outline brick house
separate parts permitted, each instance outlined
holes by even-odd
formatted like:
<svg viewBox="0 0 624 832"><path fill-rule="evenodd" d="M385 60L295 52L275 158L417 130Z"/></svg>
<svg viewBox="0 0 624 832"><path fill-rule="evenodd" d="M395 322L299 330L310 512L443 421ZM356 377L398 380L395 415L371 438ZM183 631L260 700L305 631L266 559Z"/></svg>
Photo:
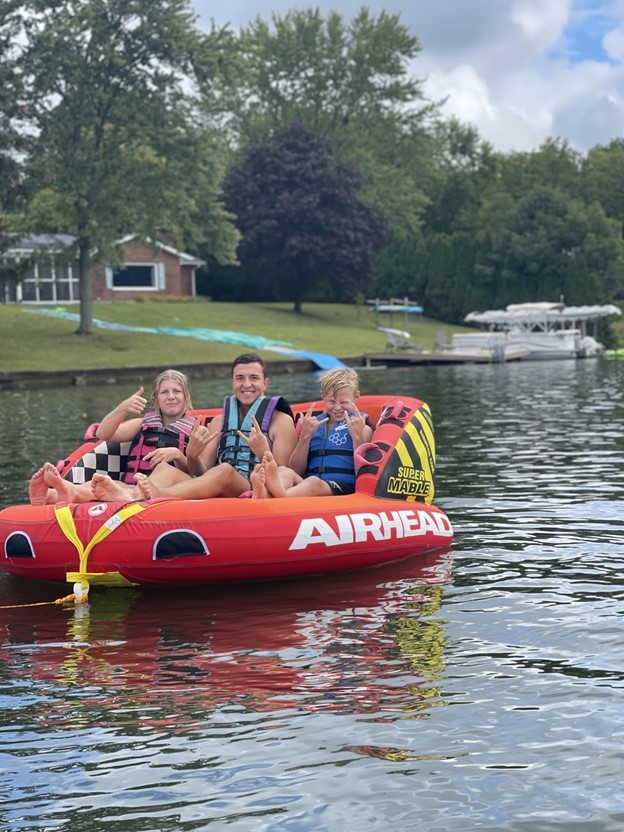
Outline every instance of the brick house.
<svg viewBox="0 0 624 832"><path fill-rule="evenodd" d="M158 295L180 297L196 297L196 270L205 262L160 241L142 243L133 235L129 235L116 242L125 252L120 266L93 264L91 271L94 300L104 301L119 300L130 300ZM27 235L15 242L5 253L4 258L20 259L33 259L29 271L18 283L0 288L0 303L65 303L79 300L79 290L77 262L69 260L65 253L75 240L68 235Z"/></svg>

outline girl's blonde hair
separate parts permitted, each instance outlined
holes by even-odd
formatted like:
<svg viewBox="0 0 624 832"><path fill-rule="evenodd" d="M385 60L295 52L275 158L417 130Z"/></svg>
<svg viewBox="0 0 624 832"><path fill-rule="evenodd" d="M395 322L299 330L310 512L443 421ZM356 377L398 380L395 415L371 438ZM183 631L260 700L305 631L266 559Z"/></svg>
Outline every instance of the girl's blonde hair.
<svg viewBox="0 0 624 832"><path fill-rule="evenodd" d="M151 394L151 403L156 411L162 415L158 406L158 394L160 387L164 381L171 380L179 384L183 390L185 411L192 408L190 388L188 378L181 372L173 369L169 369L160 373L156 378L153 384Z"/></svg>
<svg viewBox="0 0 624 832"><path fill-rule="evenodd" d="M347 368L338 368L327 371L318 379L323 397L336 393L336 391L344 387L351 387L355 392L357 397L359 393L359 378L357 374L354 370Z"/></svg>

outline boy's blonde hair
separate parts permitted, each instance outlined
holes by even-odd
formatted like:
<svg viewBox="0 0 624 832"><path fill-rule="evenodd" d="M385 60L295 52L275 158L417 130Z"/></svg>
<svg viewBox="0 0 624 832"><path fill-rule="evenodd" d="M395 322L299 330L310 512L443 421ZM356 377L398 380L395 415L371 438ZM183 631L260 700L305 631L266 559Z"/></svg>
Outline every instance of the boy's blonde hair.
<svg viewBox="0 0 624 832"><path fill-rule="evenodd" d="M169 369L160 373L156 378L153 384L151 394L151 402L157 412L161 414L158 405L158 395L159 389L162 383L167 380L171 380L177 383L181 386L184 395L185 411L192 408L190 388L188 378L181 372L173 369Z"/></svg>
<svg viewBox="0 0 624 832"><path fill-rule="evenodd" d="M351 387L355 392L356 398L359 393L359 378L357 374L354 370L347 368L337 368L326 372L319 378L320 389L324 398L331 394L335 395L338 390L344 387Z"/></svg>

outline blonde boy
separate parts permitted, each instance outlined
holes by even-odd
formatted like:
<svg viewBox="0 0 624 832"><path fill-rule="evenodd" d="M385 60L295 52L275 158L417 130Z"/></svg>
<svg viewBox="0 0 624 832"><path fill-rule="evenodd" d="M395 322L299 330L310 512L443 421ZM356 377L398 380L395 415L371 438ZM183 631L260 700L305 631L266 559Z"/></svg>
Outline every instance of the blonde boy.
<svg viewBox="0 0 624 832"><path fill-rule="evenodd" d="M314 403L300 421L298 442L289 459L289 467L278 466L270 452L264 454L261 464L257 466L251 477L254 498L345 495L354 492L356 478L353 453L355 448L371 439L372 427L366 414L360 413L356 405L359 395L359 380L356 371L346 368L339 368L324 373L319 381L326 412L313 416Z"/></svg>

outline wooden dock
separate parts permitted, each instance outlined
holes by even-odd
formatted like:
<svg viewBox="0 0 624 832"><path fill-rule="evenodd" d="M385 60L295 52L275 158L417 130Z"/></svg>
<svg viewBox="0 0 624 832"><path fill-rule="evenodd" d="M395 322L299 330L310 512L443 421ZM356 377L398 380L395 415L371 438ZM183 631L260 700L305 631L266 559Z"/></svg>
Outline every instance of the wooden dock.
<svg viewBox="0 0 624 832"><path fill-rule="evenodd" d="M504 363L525 358L528 354L528 350L507 350L501 358L501 354L491 351L479 353L462 353L449 350L433 351L417 351L404 350L395 352L369 353L364 355L364 365L368 367L375 366L401 366L445 364L465 364L469 363L490 364Z"/></svg>

